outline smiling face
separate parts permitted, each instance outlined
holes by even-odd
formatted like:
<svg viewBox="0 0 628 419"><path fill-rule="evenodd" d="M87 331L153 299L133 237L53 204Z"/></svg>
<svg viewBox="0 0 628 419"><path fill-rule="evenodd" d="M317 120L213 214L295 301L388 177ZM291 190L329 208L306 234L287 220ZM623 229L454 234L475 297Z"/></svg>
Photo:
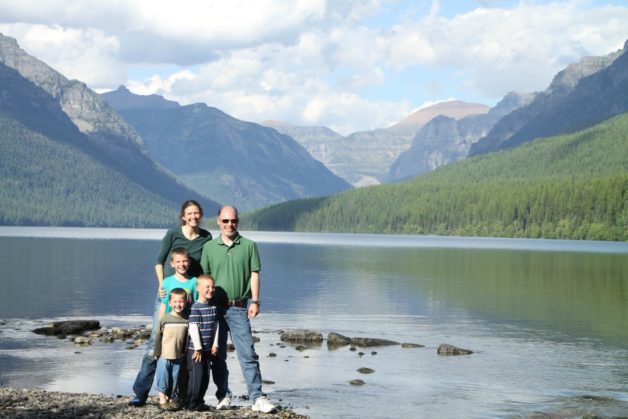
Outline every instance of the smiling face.
<svg viewBox="0 0 628 419"><path fill-rule="evenodd" d="M212 299L215 293L215 283L213 278L205 276L198 276L196 287L198 295L198 301L206 302Z"/></svg>
<svg viewBox="0 0 628 419"><path fill-rule="evenodd" d="M189 259L187 255L173 253L171 259L171 265L177 274L182 275L186 275L189 265Z"/></svg>
<svg viewBox="0 0 628 419"><path fill-rule="evenodd" d="M219 225L221 234L224 238L233 239L237 236L238 232L237 230L239 221L238 214L237 210L234 207L228 206L222 208L217 218L217 224Z"/></svg>
<svg viewBox="0 0 628 419"><path fill-rule="evenodd" d="M201 210L198 206L192 204L183 209L181 216L182 224L187 225L194 228L198 227L202 218L203 214Z"/></svg>
<svg viewBox="0 0 628 419"><path fill-rule="evenodd" d="M186 303L186 295L183 295L171 293L169 297L169 304L172 309L172 311L178 314L181 314L185 307Z"/></svg>

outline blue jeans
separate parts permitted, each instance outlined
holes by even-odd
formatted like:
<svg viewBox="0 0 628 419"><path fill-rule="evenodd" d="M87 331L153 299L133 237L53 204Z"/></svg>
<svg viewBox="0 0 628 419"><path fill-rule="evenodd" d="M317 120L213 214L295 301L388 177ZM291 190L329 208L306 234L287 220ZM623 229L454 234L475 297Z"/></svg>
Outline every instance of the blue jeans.
<svg viewBox="0 0 628 419"><path fill-rule="evenodd" d="M154 309L151 334L147 343L147 350L142 360L141 366L133 385L133 390L136 396L137 397L145 401L147 399L153 383L157 362L154 356L155 339L159 326L159 321L158 317L161 300L158 295L156 298Z"/></svg>
<svg viewBox="0 0 628 419"><path fill-rule="evenodd" d="M249 398L253 403L259 397L265 395L262 391L262 379L258 360L259 358L254 349L254 345L247 308L231 307L224 310L224 314L220 319L220 331L224 331L230 330L231 336L247 387ZM227 371L226 363L227 355L227 333L220 333L219 338L219 356L215 366L212 370L215 381L217 372L219 377Z"/></svg>
<svg viewBox="0 0 628 419"><path fill-rule="evenodd" d="M179 372L184 361L181 359L175 359L171 360L162 358L158 358L156 370L156 389L167 396L171 396L176 388L176 384L179 377Z"/></svg>

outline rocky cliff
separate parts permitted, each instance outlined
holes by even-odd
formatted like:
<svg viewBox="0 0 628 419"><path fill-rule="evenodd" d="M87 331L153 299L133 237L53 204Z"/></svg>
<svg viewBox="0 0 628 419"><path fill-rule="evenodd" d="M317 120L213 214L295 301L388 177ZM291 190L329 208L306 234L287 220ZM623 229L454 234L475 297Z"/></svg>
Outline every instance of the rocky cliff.
<svg viewBox="0 0 628 419"><path fill-rule="evenodd" d="M472 144L485 135L500 119L514 110L529 103L533 98L534 94L522 94L511 92L486 114L471 115L458 120L444 116L438 116L429 121L414 137L411 147L400 155L391 166L387 178L387 182L395 182L424 173L465 158Z"/></svg>
<svg viewBox="0 0 628 419"><path fill-rule="evenodd" d="M577 63L570 65L556 75L550 85L545 91L538 94L530 104L519 109L504 117L491 129L487 135L471 146L469 156L483 154L515 146L542 136L547 136L576 131L593 125L617 114L628 111L628 100L626 100L626 74L628 74L626 50L626 45L623 49L602 57L585 57Z"/></svg>
<svg viewBox="0 0 628 419"><path fill-rule="evenodd" d="M413 113L400 122L390 127L367 131L357 132L344 137L328 129L314 129L310 127L298 127L276 122L268 124L279 131L293 137L309 151L312 155L323 163L333 172L357 187L378 184L386 181L389 168L398 156L409 148L414 136L426 122L439 115L444 115L456 119L470 115L486 113L489 109L484 105L467 103L453 100L430 106Z"/></svg>

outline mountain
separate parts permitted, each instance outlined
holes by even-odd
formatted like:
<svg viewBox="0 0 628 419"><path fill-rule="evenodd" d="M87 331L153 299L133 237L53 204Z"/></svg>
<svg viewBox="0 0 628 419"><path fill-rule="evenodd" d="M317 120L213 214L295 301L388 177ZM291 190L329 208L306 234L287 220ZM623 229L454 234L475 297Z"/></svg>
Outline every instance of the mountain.
<svg viewBox="0 0 628 419"><path fill-rule="evenodd" d="M489 113L489 107L483 104L465 102L458 100L451 100L442 102L417 110L399 122L389 127L390 130L401 133L415 134L425 125L434 118L438 116L445 116L457 120L470 115L477 115Z"/></svg>
<svg viewBox="0 0 628 419"><path fill-rule="evenodd" d="M158 227L172 224L179 205L152 193L112 168L98 157L98 151L91 147L89 138L78 129L61 107L58 100L11 68L0 62L0 179L0 225L50 225L95 226Z"/></svg>
<svg viewBox="0 0 628 419"><path fill-rule="evenodd" d="M226 203L232 203L244 211L292 199L330 195L349 189L349 184L329 171L323 164L311 157L305 149L289 136L281 134L274 129L236 119L217 109L203 104L195 104L184 106L163 106L166 99L143 98L123 88L112 92L104 93L103 98L112 103L118 111L141 135L148 153L197 191Z"/></svg>
<svg viewBox="0 0 628 419"><path fill-rule="evenodd" d="M261 125L272 128L283 134L287 135L293 138L307 150L313 158L324 163L326 167L336 174L335 167L331 162L333 150L330 146L333 141L341 139L342 136L329 128L322 126L296 126L284 122L271 120L261 122Z"/></svg>
<svg viewBox="0 0 628 419"><path fill-rule="evenodd" d="M496 106L490 109L488 113L480 113L457 119L440 115L435 117L425 124L415 136L410 148L399 155L388 171L387 182L395 182L424 173L465 158L472 144L485 135L500 119L514 110L529 103L534 98L533 94L521 94L510 92Z"/></svg>
<svg viewBox="0 0 628 419"><path fill-rule="evenodd" d="M607 240L628 240L628 121L628 112L582 131L570 134L540 139L509 150L465 159L403 182L357 189L326 198L294 201L278 205L250 214L245 221L251 227L265 230L417 234Z"/></svg>
<svg viewBox="0 0 628 419"><path fill-rule="evenodd" d="M444 115L454 118L458 118L477 113L486 113L489 108L483 105L473 104L453 100L426 107L412 114L397 124L387 128L358 132L343 137L327 128L317 127L300 127L278 122L265 123L283 133L291 136L307 149L313 156L322 162L333 172L349 182L354 186L359 187L378 184L386 180L389 167L400 154L409 148L413 138L425 122L438 115Z"/></svg>
<svg viewBox="0 0 628 419"><path fill-rule="evenodd" d="M602 57L586 57L557 74L548 88L543 92L537 95L531 103L513 112L500 120L486 136L471 146L468 155L473 156L513 147L541 137L577 131L593 125L618 114L628 111L628 41L623 49Z"/></svg>
<svg viewBox="0 0 628 419"><path fill-rule="evenodd" d="M175 109L181 106L179 102L168 100L162 96L154 94L148 95L137 95L133 94L124 86L120 86L117 90L107 92L104 96L106 100L114 109L119 110L144 109Z"/></svg>
<svg viewBox="0 0 628 419"><path fill-rule="evenodd" d="M137 131L127 124L111 106L83 83L75 80L69 80L43 62L29 55L19 47L15 39L0 34L0 63L14 70L23 78L29 81L47 95L45 100L46 106L51 106L51 101L58 103L57 111L65 114L78 133L58 135L47 130L61 130L54 121L46 121L42 118L27 115L24 109L16 107L12 115L16 120L45 137L65 141L113 171L135 184L149 196L158 197L163 202L168 202L170 208L178 208L179 204L188 199L196 199L211 213L219 207L217 203L190 189L150 158L143 147L142 140ZM121 195L114 203L110 202L111 210L120 209L126 205ZM62 125L67 133L67 120ZM15 98L20 96L19 91L14 91ZM12 86L4 85L5 90ZM9 141L6 136L2 141ZM176 218L169 214L170 219ZM13 105L5 104L8 108Z"/></svg>

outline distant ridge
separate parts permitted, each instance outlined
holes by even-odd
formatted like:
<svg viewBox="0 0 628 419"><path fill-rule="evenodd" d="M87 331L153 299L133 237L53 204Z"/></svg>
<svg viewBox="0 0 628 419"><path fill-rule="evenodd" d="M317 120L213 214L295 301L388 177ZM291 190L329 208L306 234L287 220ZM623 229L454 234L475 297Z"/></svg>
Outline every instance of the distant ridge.
<svg viewBox="0 0 628 419"><path fill-rule="evenodd" d="M491 108L484 104L464 102L459 100L449 100L425 107L416 111L397 123L390 126L389 129L394 130L406 130L411 129L415 132L437 116L446 116L455 119L459 119L471 115L487 114Z"/></svg>
<svg viewBox="0 0 628 419"><path fill-rule="evenodd" d="M332 173L321 163L312 158L303 147L292 138L273 129L234 118L216 108L200 103L182 106L155 95L148 97L134 94L124 87L104 94L103 98L107 100L112 97L121 114L142 135L148 153L198 192L224 202L233 204L243 211L254 209L293 199L331 195L352 188L347 182Z"/></svg>
<svg viewBox="0 0 628 419"><path fill-rule="evenodd" d="M388 128L382 128L369 131L357 132L343 136L326 127L297 126L277 121L263 122L279 131L292 137L305 147L311 155L323 163L333 172L357 187L379 184L387 181L389 168L399 155L410 148L414 136L422 127L425 122L439 115L449 116L456 119L475 114L487 114L489 106L453 100L430 106L413 113L400 122Z"/></svg>

